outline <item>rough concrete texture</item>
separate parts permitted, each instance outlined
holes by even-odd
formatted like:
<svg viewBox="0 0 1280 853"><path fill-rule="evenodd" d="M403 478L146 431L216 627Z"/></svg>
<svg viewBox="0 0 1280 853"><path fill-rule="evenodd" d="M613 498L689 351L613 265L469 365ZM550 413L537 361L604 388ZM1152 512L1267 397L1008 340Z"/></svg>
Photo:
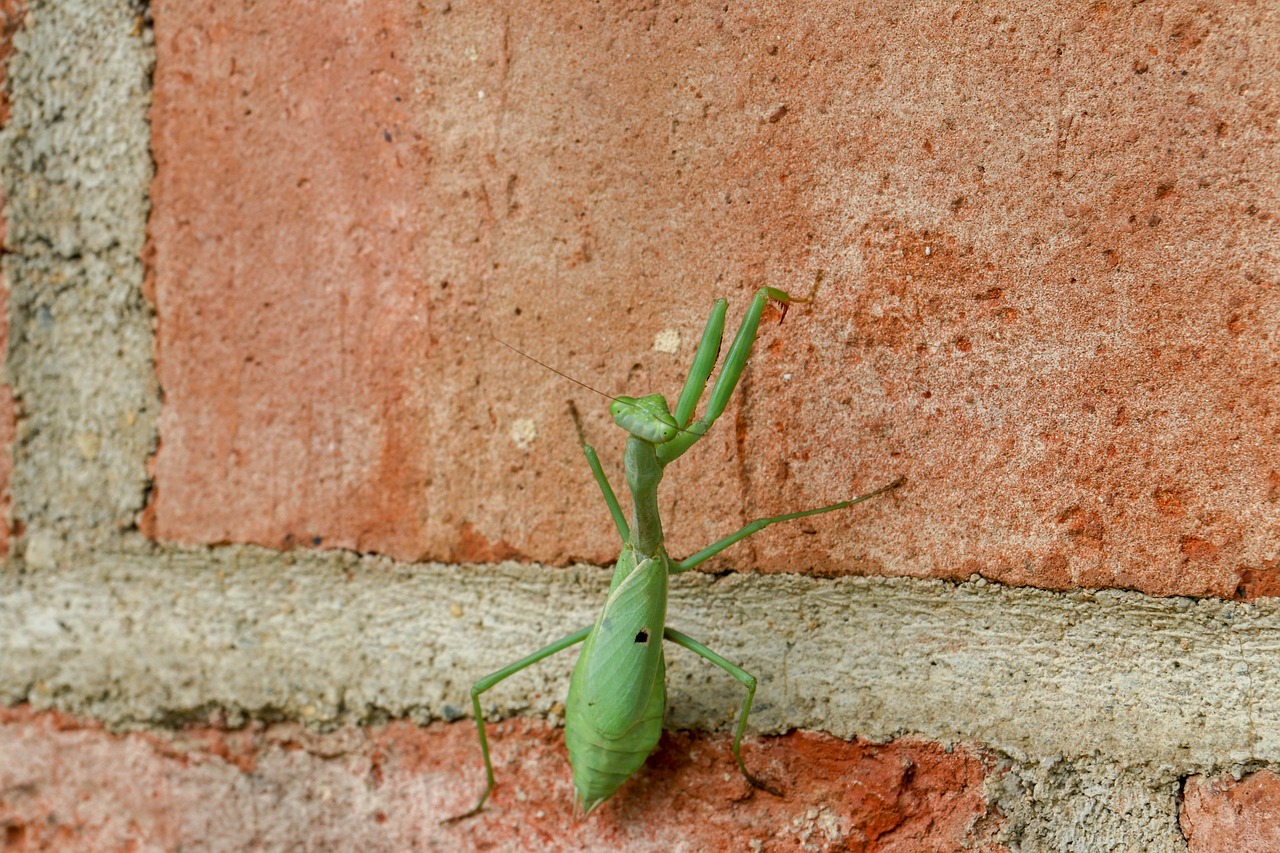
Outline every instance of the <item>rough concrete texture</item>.
<svg viewBox="0 0 1280 853"><path fill-rule="evenodd" d="M1065 596L989 585L736 576L674 579L669 621L755 672L761 681L752 727L769 734L802 728L883 739L904 733L988 744L1020 760L1106 758L1121 764L1204 770L1223 762L1280 761L1280 675L1275 651L1280 629L1280 605L1150 598L1128 593ZM53 573L6 572L0 600L0 698L92 716L116 727L201 720L212 710L241 718L296 719L328 726L408 717L420 722L460 715L470 681L591 621L607 587L608 571L592 568L403 566L350 556L280 562L267 551L234 548L146 557L107 556ZM741 687L725 673L679 650L670 653L671 724L681 729L728 726L741 704ZM500 713L548 713L565 696L572 651L485 694Z"/></svg>
<svg viewBox="0 0 1280 853"><path fill-rule="evenodd" d="M1248 598L1280 592L1280 473L1273 450L1280 431L1280 207L1280 56L1272 48L1280 12L1273 4L1211 7L1182 2L1037 4L1015 7L880 2L627 7L463 2L416 6L380 0L318 16L285 1L242 5L157 2L155 242L163 412L152 529L161 540L317 545L450 560L610 561L615 537L578 451L565 400L574 397L615 479L621 440L598 399L494 344L490 332L609 392L675 392L714 296L733 298L732 323L754 287L768 283L804 293L822 270L818 300L766 330L737 400L704 446L672 468L665 494L673 552L690 552L751 517L835 500L906 474L910 485L890 502L764 534L723 559L758 570L989 578L1056 589L1083 586Z"/></svg>
<svg viewBox="0 0 1280 853"><path fill-rule="evenodd" d="M22 25L27 5L25 0L0 0L0 130L8 122L10 111L10 101L7 74L8 63L13 51L13 38ZM4 217L0 215L0 235L2 235ZM0 209L2 209L4 196L0 191Z"/></svg>
<svg viewBox="0 0 1280 853"><path fill-rule="evenodd" d="M989 778L991 798L1009 821L999 840L1017 850L1112 849L1177 850L1177 782L1185 775L1280 763L1280 675L1277 671L1280 604L1154 599L1136 593L1060 594L976 583L957 586L935 581L696 575L675 579L670 620L761 678L750 729L771 735L799 728L884 741L907 734L945 743L977 743L1004 759L1007 772ZM384 560L337 554L288 560L257 549L227 548L150 557L113 556L55 573L6 571L0 602L0 699L90 716L114 728L284 720L325 728L407 719L422 723L462 716L470 681L591 620L609 573L589 568L399 566ZM674 649L669 656L669 728L727 730L741 703L740 685L706 663ZM496 719L515 713L555 716L564 697L573 657L569 652L496 687L484 700Z"/></svg>
<svg viewBox="0 0 1280 853"><path fill-rule="evenodd" d="M1197 777L1187 780L1181 812L1182 829L1187 836L1189 853L1269 853L1280 849L1280 778L1269 769L1238 777L1225 775L1218 777Z"/></svg>
<svg viewBox="0 0 1280 853"><path fill-rule="evenodd" d="M0 555L7 556L10 548L12 503L9 487L13 463L12 446L16 433L16 414L11 388L7 383L0 382ZM9 324L7 310L9 292L0 271L0 370L3 370L3 354L7 346ZM0 229L3 228L2 214L0 214Z"/></svg>
<svg viewBox="0 0 1280 853"><path fill-rule="evenodd" d="M8 371L18 401L19 421L11 488L27 561L40 568L59 562L67 544L81 547L105 540L133 526L146 498L145 456L154 446L154 417L158 401L152 366L151 313L142 295L144 233L151 166L147 120L152 44L134 3L123 0L63 0L31 3L8 66L13 110L3 134L3 179L8 201L8 249L3 266L12 292Z"/></svg>
<svg viewBox="0 0 1280 853"><path fill-rule="evenodd" d="M471 724L438 725L423 729L407 723L318 734L293 725L253 726L235 732L199 726L175 732L114 736L60 714L0 711L0 751L12 759L0 767L0 818L9 851L153 849L176 850L582 850L697 851L730 849L844 851L994 850L988 839L997 823L986 815L983 759L969 751L907 741L883 746L839 741L815 734L794 734L750 746L748 757L787 781L784 799L751 792L731 761L727 738L668 733L647 768L586 821L575 816L561 732L542 723L516 722L493 727L494 753L500 783L485 814L461 824L440 827L439 820L470 808L483 778Z"/></svg>
<svg viewBox="0 0 1280 853"><path fill-rule="evenodd" d="M0 381L0 554L7 555L10 543L12 506L9 484L12 472L12 446L16 431L16 415L11 388L7 381ZM7 65L12 52L14 36L22 22L26 4L20 0L0 0L0 131L7 124L10 110L7 80ZM3 367L8 347L9 325L8 305L9 287L7 277L0 263L0 377L4 376ZM0 181L0 255L7 251L6 214L6 199L3 183Z"/></svg>
<svg viewBox="0 0 1280 853"><path fill-rule="evenodd" d="M992 777L993 801L1003 820L1001 834L1013 853L1025 851L1109 851L1113 853L1179 853L1186 850L1186 839L1178 827L1178 778L1171 771L1151 773L1151 768L1121 767L1108 762L1104 755L1076 763L1048 757L1036 763L1012 763L1007 773Z"/></svg>
<svg viewBox="0 0 1280 853"><path fill-rule="evenodd" d="M0 0L0 128L8 121L10 105L7 78L7 64L12 51L12 43L13 37L20 27L24 17L27 3L23 0Z"/></svg>

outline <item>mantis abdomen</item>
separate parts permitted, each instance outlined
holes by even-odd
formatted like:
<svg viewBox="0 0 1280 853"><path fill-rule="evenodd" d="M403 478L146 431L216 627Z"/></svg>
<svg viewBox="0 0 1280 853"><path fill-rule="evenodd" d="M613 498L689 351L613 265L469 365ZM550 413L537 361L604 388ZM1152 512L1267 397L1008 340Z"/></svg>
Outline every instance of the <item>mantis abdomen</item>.
<svg viewBox="0 0 1280 853"><path fill-rule="evenodd" d="M643 763L659 742L665 708L665 664L662 647L665 622L669 566L665 552L638 561L635 549L627 545L620 556L607 599L585 644L572 676L566 707L565 733L578 803L586 813L612 795Z"/></svg>

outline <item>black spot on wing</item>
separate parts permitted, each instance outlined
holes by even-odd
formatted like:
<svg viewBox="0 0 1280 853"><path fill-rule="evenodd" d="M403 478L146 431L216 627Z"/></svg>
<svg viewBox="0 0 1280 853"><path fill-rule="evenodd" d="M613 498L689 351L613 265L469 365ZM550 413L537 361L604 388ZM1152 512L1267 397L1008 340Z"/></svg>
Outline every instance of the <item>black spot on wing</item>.
<svg viewBox="0 0 1280 853"><path fill-rule="evenodd" d="M649 637L649 633L647 629L641 629L637 634L634 642L640 644L647 644Z"/></svg>

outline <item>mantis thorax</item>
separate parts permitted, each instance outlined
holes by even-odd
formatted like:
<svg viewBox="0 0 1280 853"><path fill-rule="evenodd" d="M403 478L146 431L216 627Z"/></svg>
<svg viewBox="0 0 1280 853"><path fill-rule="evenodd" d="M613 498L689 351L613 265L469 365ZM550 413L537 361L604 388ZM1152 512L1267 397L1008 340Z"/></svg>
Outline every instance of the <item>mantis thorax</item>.
<svg viewBox="0 0 1280 853"><path fill-rule="evenodd" d="M657 490L663 474L663 468L657 457L655 444L632 434L627 441L624 458L625 475L633 500L633 515L631 529L631 543L641 557L656 557L662 549L664 538L658 509Z"/></svg>

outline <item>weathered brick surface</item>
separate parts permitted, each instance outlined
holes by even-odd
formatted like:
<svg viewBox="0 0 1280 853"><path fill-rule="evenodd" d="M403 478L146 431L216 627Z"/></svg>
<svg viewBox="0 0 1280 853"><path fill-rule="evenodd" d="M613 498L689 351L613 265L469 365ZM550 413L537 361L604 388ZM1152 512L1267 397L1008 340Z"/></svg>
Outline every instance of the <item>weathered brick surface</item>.
<svg viewBox="0 0 1280 853"><path fill-rule="evenodd" d="M1000 9L945 3L768 3L746 8L371 2L314 15L298 3L184 4L156 1L154 242L160 377L166 395L150 531L161 540L343 546L405 558L611 560L615 537L575 443L564 400L576 397L590 435L616 471L621 441L597 399L493 344L491 332L610 392L674 391L713 296L728 294L739 312L752 288L767 283L802 291L824 270L818 301L766 330L739 398L704 446L668 473L671 551L687 553L753 516L823 503L907 475L908 488L873 507L764 534L723 559L765 570L987 577L1043 587L1120 586L1161 593L1250 597L1279 591L1280 473L1273 448L1280 431L1280 247L1277 10L1269 5L1055 3ZM675 355L653 346L660 331L679 332Z"/></svg>
<svg viewBox="0 0 1280 853"><path fill-rule="evenodd" d="M988 840L996 825L987 815L984 760L964 747L947 752L934 744L906 741L877 746L800 733L748 745L746 758L787 790L783 800L751 791L736 772L724 738L668 733L648 766L614 798L585 820L575 817L560 731L521 720L492 727L494 758L500 783L484 815L444 828L437 821L469 808L483 778L471 723L419 728L406 723L321 735L284 725L229 731L206 727L169 734L110 735L97 727L61 715L20 709L0 710L0 826L7 851L164 849L168 850L321 849L365 850L556 849L700 850L737 849L758 840L762 850L936 851L995 848Z"/></svg>
<svg viewBox="0 0 1280 853"><path fill-rule="evenodd" d="M164 539L325 543L413 555L423 494L424 399L432 388L420 365L435 349L417 261L424 210L418 196L422 175L422 143L409 128L409 110L418 93L404 63L409 26L392 3L339 6L317 16L295 4L155 3L157 63L153 131L158 170L153 189L154 294L158 312L157 370L166 400L160 423L161 447L155 459L155 528Z"/></svg>
<svg viewBox="0 0 1280 853"><path fill-rule="evenodd" d="M1239 782L1230 776L1212 777L1197 776L1187 780L1180 817L1183 831L1187 838L1189 853L1270 853L1280 849L1280 777L1267 769L1244 776Z"/></svg>

